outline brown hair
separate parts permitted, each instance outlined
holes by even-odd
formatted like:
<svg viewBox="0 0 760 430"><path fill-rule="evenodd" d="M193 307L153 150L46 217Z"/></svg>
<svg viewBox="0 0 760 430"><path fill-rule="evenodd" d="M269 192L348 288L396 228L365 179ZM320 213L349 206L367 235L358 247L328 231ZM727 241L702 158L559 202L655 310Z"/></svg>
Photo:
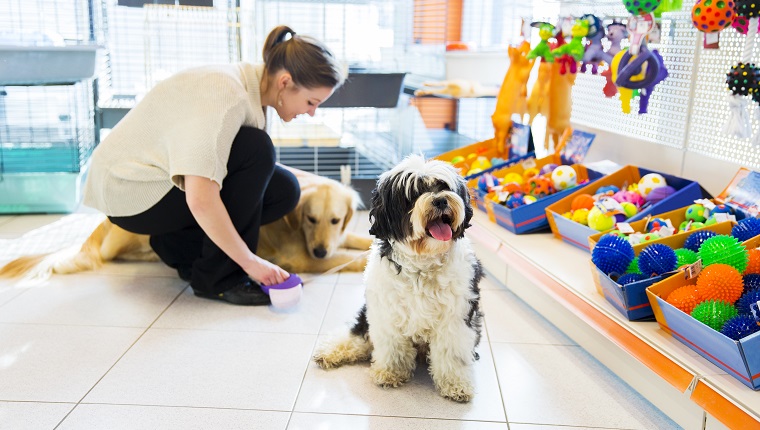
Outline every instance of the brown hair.
<svg viewBox="0 0 760 430"><path fill-rule="evenodd" d="M345 77L341 65L326 46L314 38L298 35L288 26L281 25L271 30L265 42L263 50L264 67L264 82L268 82L268 78L283 69L290 73L295 85L310 89L322 87L336 88L343 84ZM285 40L289 34L291 39Z"/></svg>

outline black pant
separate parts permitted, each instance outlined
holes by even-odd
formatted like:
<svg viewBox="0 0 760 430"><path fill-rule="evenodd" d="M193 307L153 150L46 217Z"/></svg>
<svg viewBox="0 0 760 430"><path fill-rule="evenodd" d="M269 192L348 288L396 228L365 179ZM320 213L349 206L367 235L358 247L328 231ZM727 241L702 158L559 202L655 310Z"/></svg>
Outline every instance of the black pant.
<svg viewBox="0 0 760 430"><path fill-rule="evenodd" d="M222 183L221 198L236 229L250 249L255 252L257 248L260 226L275 221L294 209L300 197L300 188L294 175L275 164L276 156L273 144L267 133L256 128L242 127L233 142L227 165L228 172ZM108 217L113 223L130 232L150 235L150 245L165 263L171 267L192 266L191 286L197 291L217 294L227 290L246 277L246 273L207 237L194 218L188 207L184 192L175 187L155 205L143 213L127 217Z"/></svg>

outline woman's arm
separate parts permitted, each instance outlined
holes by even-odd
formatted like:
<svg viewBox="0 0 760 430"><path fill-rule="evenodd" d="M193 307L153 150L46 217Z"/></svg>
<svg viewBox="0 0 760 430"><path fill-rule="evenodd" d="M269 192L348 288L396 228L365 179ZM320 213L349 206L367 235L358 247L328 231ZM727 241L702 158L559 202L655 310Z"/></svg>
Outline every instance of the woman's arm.
<svg viewBox="0 0 760 430"><path fill-rule="evenodd" d="M221 199L219 186L216 182L204 177L186 175L184 179L187 203L191 212L198 223L208 237L255 281L265 285L272 285L286 281L289 274L279 267L255 255L248 247L236 230Z"/></svg>

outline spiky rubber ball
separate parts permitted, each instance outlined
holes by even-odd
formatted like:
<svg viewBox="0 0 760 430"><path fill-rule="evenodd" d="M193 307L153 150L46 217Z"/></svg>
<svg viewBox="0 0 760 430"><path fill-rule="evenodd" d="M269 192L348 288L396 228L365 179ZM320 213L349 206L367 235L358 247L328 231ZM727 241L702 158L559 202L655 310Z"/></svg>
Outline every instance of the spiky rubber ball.
<svg viewBox="0 0 760 430"><path fill-rule="evenodd" d="M702 230L693 233L687 238L684 244L684 248L688 249L694 252L698 252L700 247L702 243L708 239L717 235L717 233L710 231L706 230Z"/></svg>
<svg viewBox="0 0 760 430"><path fill-rule="evenodd" d="M743 276L745 292L747 291L760 289L760 274L748 274Z"/></svg>
<svg viewBox="0 0 760 430"><path fill-rule="evenodd" d="M746 315L739 315L728 320L721 329L721 333L730 338L737 341L754 333L760 331L760 327L754 319L753 317Z"/></svg>
<svg viewBox="0 0 760 430"><path fill-rule="evenodd" d="M652 244L643 249L639 255L639 269L644 276L658 275L672 271L677 268L677 257L674 250L668 246L663 244Z"/></svg>
<svg viewBox="0 0 760 430"><path fill-rule="evenodd" d="M744 96L748 96L752 94L757 85L757 77L756 69L754 64L740 62L732 66L726 77L726 82L733 95Z"/></svg>
<svg viewBox="0 0 760 430"><path fill-rule="evenodd" d="M592 261L601 271L608 275L612 273L616 273L621 274L625 272L633 259L635 254L632 245L623 237L609 235L605 235L599 241L592 251Z"/></svg>
<svg viewBox="0 0 760 430"><path fill-rule="evenodd" d="M746 218L740 221L732 228L731 235L736 238L740 241L745 241L754 237L760 235L760 219L752 217Z"/></svg>
<svg viewBox="0 0 760 430"><path fill-rule="evenodd" d="M712 264L703 269L699 275L696 285L699 295L702 300L716 300L723 301L734 304L743 293L743 279L740 273L734 267L724 264Z"/></svg>
<svg viewBox="0 0 760 430"><path fill-rule="evenodd" d="M760 274L760 249L748 249L748 263L747 267L743 273L744 275L751 274Z"/></svg>
<svg viewBox="0 0 760 430"><path fill-rule="evenodd" d="M701 301L695 285L686 285L675 290L668 295L666 301L686 314L690 314L693 310Z"/></svg>
<svg viewBox="0 0 760 430"><path fill-rule="evenodd" d="M710 238L703 242L698 252L698 256L702 260L703 266L708 266L712 264L727 264L734 267L741 273L746 269L748 262L748 258L747 251L743 244L735 237L723 235L720 235Z"/></svg>
<svg viewBox="0 0 760 430"><path fill-rule="evenodd" d="M750 305L759 301L760 301L760 290L748 290L750 291L745 291L743 295L736 301L735 305L739 314L743 314L750 315L752 314Z"/></svg>
<svg viewBox="0 0 760 430"><path fill-rule="evenodd" d="M690 265L694 263L698 260L698 256L696 252L690 250L685 248L680 248L675 250L675 252L677 259L677 267L681 267L685 265Z"/></svg>
<svg viewBox="0 0 760 430"><path fill-rule="evenodd" d="M717 331L720 331L725 323L730 319L738 315L738 313L735 307L729 303L711 300L703 302L697 305L691 313L692 317Z"/></svg>

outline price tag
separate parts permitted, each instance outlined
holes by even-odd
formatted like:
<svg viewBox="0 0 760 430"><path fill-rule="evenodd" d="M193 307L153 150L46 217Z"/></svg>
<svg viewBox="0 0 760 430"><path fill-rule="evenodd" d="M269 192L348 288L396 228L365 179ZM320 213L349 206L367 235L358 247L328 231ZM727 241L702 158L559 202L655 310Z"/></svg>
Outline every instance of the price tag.
<svg viewBox="0 0 760 430"><path fill-rule="evenodd" d="M684 272L686 280L692 279L698 276L702 269L702 263L701 258L692 264L684 266Z"/></svg>
<svg viewBox="0 0 760 430"><path fill-rule="evenodd" d="M633 229L629 223L624 222L620 222L616 224L616 228L622 233L627 234L635 233L635 230Z"/></svg>
<svg viewBox="0 0 760 430"><path fill-rule="evenodd" d="M522 167L525 169L535 168L536 166L536 160L532 158L527 160L526 160L522 163Z"/></svg>
<svg viewBox="0 0 760 430"><path fill-rule="evenodd" d="M485 176L486 184L487 188L489 189L495 186L494 179L494 178L491 174Z"/></svg>
<svg viewBox="0 0 760 430"><path fill-rule="evenodd" d="M498 198L499 202L504 202L508 199L509 195L509 192L507 191L500 191L498 194Z"/></svg>
<svg viewBox="0 0 760 430"><path fill-rule="evenodd" d="M750 308L752 315L756 322L760 325L760 302L755 302L757 303L752 303L750 304Z"/></svg>
<svg viewBox="0 0 760 430"><path fill-rule="evenodd" d="M703 45L705 49L719 49L719 45L720 35L718 31L713 33L704 33L704 41Z"/></svg>
<svg viewBox="0 0 760 430"><path fill-rule="evenodd" d="M714 209L716 205L711 201L707 199L698 199L693 201L696 204L700 204L706 208L707 209L712 210Z"/></svg>
<svg viewBox="0 0 760 430"><path fill-rule="evenodd" d="M714 215L716 222L720 223L721 222L730 221L730 218L733 217L728 215L730 214L724 213L716 213Z"/></svg>

